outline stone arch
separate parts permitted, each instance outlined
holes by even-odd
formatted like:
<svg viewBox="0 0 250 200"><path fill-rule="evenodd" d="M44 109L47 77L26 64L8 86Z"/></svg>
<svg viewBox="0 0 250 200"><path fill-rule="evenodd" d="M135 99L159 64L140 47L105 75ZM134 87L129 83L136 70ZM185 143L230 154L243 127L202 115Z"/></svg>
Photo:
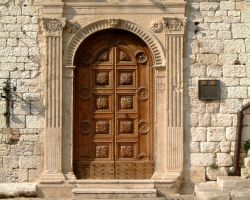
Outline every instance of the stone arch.
<svg viewBox="0 0 250 200"><path fill-rule="evenodd" d="M104 19L106 20L101 20L90 24L82 28L78 31L75 34L70 40L65 48L63 60L65 66L72 66L74 63L74 57L77 50L81 43L90 35L98 31L108 29L121 29L126 30L133 33L138 36L147 44L150 49L153 56L154 62L154 67L165 67L165 59L164 52L162 47L158 41L153 35L148 32L145 31L141 28L135 24L126 20L116 19Z"/></svg>

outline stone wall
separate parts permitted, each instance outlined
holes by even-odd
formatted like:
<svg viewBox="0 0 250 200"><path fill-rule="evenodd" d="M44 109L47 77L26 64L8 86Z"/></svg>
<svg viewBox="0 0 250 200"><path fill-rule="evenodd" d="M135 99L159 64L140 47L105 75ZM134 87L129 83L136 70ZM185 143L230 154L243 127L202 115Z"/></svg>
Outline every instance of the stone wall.
<svg viewBox="0 0 250 200"><path fill-rule="evenodd" d="M249 101L250 91L250 18L247 9L248 1L235 0L223 1L187 0L187 30L185 40L185 114L185 171L186 177L198 181L205 180L205 171L209 170L210 166L218 166L223 173L232 166L237 119L236 114L241 107ZM0 98L0 182L33 181L37 179L42 168L41 146L44 123L44 112L45 108L44 97L45 85L44 54L44 37L39 26L41 19L42 0L1 0L0 5L0 92L3 95L3 88L7 79L11 78L11 84L16 87L13 109L11 115L10 127L14 129L11 134L7 128L4 115L5 111L5 98ZM198 79L217 79L221 81L221 101L199 101L198 96ZM245 128L243 134L243 140L250 139L249 129ZM199 180L195 179L199 176Z"/></svg>
<svg viewBox="0 0 250 200"><path fill-rule="evenodd" d="M37 0L6 0L0 2L0 89L0 93L4 95L3 87L5 86L5 82L9 79L11 80L11 87L16 87L16 92L13 92L13 108L11 109L10 124L11 129L7 129L6 122L4 114L6 110L6 103L4 98L0 98L0 182L16 182L33 181L37 179L39 173L41 156L40 146L43 124L44 107L42 102L43 98L43 90L45 82L42 77L42 53L40 50L43 43L39 41L39 25L41 9L41 1Z"/></svg>
<svg viewBox="0 0 250 200"><path fill-rule="evenodd" d="M250 82L250 51L249 47L250 35L250 28L249 17L245 13L247 10L247 2L235 0L225 1L204 1L188 0L187 13L188 20L185 70L186 114L186 139L189 151L186 156L186 161L191 163L185 167L188 172L191 166L191 175L193 179L198 174L205 179L204 172L212 168L218 168L222 174L226 174L226 170L232 166L234 151L237 120L237 113L242 106L249 102L250 92L249 88ZM202 101L198 99L198 79L217 79L221 81L221 101ZM243 136L243 140L248 140L250 136L249 132L244 131ZM189 161L189 152L191 152L191 156Z"/></svg>

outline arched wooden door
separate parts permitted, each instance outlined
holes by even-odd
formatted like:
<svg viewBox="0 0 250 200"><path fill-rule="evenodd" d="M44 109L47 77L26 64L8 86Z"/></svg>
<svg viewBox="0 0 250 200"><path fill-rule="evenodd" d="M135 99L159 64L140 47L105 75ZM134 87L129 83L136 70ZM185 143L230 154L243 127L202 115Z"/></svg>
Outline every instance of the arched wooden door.
<svg viewBox="0 0 250 200"><path fill-rule="evenodd" d="M146 179L151 178L154 170L153 153L153 75L151 56L147 47L140 39L133 35L124 31L112 30L97 33L90 37L79 47L75 61L77 66L75 77L75 96L74 133L74 170L78 179Z"/></svg>

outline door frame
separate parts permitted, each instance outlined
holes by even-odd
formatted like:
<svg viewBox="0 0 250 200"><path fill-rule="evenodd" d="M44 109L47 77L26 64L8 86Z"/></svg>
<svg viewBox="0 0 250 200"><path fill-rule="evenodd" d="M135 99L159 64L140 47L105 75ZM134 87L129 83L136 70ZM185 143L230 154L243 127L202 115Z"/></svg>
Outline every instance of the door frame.
<svg viewBox="0 0 250 200"><path fill-rule="evenodd" d="M183 173L183 38L185 27L184 18L164 18L164 23L170 20L165 26L166 28L164 32L160 33L160 37L154 35L149 31L142 28L133 22L127 20L116 18L111 19L106 19L95 21L87 26L83 26L79 30L72 34L72 37L66 39L67 44L64 50L64 54L51 55L47 50L47 56L48 60L56 60L57 67L62 66L62 75L59 74L56 78L51 80L48 75L47 80L58 83L63 83L60 92L55 94L62 95L61 108L60 105L55 116L59 116L58 128L51 124L46 124L46 128L44 134L45 143L44 144L44 169L41 178L42 182L60 182L64 179L75 179L72 166L73 162L73 89L74 69L73 60L78 47L88 36L98 31L108 29L122 29L133 33L141 38L148 46L153 56L153 60L155 71L155 80L153 80L155 84L155 109L154 136L155 172L151 179L170 180L181 178ZM45 25L48 42L47 49L55 49L62 48L62 40L64 39L62 35L62 28L66 23L61 19L46 19ZM46 102L53 102L55 97L49 94L46 97ZM50 122L50 118L47 117L51 115L52 110L48 109L46 115L46 121ZM53 66L47 63L48 71ZM57 40L52 40L56 36ZM176 60L172 59L174 56Z"/></svg>

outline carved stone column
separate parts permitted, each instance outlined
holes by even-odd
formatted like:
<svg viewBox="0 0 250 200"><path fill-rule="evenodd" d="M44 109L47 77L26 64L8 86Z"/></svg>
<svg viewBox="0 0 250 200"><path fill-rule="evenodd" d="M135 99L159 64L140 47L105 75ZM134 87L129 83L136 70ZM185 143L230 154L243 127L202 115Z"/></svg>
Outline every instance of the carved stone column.
<svg viewBox="0 0 250 200"><path fill-rule="evenodd" d="M73 93L74 89L73 85L74 81L74 72L75 66L64 66L63 71L63 123L63 172L67 180L75 180L76 178L73 172L73 121L73 98L74 94Z"/></svg>
<svg viewBox="0 0 250 200"><path fill-rule="evenodd" d="M159 140L157 144L161 146L156 151L158 158L160 155L163 160L156 164L156 172L153 177L156 179L177 179L182 176L183 168L183 130L184 132L183 123L183 49L183 37L186 23L185 19L173 18L163 18L163 21L158 21L152 26L152 30L157 33L164 31L165 32L166 64L166 71L158 71L156 74L157 99L159 98L165 103L160 106L166 111L164 115L164 132L161 130L156 133L163 136ZM157 126L163 122L156 122ZM160 110L156 113L163 114ZM156 102L157 106L161 102Z"/></svg>
<svg viewBox="0 0 250 200"><path fill-rule="evenodd" d="M62 32L65 22L63 19L44 19L44 26L46 37L47 66L46 77L47 88L46 89L46 129L44 137L45 138L44 145L44 172L41 178L41 183L56 183L61 182L65 179L62 173Z"/></svg>

